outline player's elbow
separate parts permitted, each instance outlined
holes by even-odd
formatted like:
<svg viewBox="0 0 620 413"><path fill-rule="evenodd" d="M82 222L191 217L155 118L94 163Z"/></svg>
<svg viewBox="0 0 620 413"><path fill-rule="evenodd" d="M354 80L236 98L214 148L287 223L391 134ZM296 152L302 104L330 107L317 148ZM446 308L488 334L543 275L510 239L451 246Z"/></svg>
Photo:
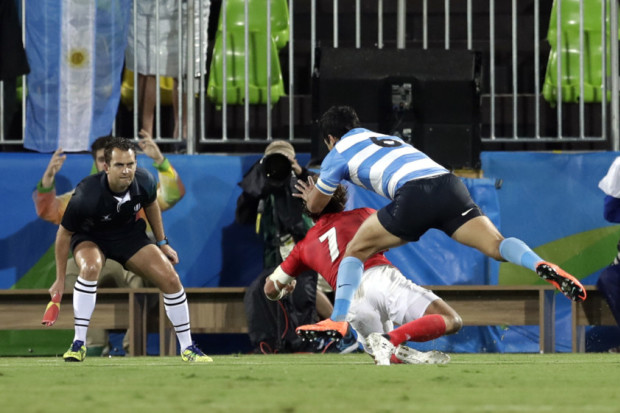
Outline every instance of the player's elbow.
<svg viewBox="0 0 620 413"><path fill-rule="evenodd" d="M170 191L166 192L159 192L157 198L157 202L159 206L161 211L165 211L171 208L177 204L183 197L185 193L177 191Z"/></svg>
<svg viewBox="0 0 620 413"><path fill-rule="evenodd" d="M36 212L38 216L38 217L42 219L55 225L59 225L61 221L62 215L62 214L57 211L51 211L47 208L39 209L37 207Z"/></svg>

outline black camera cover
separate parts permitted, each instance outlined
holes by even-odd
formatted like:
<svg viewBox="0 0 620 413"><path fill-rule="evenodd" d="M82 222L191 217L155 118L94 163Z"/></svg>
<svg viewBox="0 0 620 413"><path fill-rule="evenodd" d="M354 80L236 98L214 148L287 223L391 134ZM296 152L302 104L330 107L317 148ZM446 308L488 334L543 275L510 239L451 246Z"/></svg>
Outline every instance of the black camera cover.
<svg viewBox="0 0 620 413"><path fill-rule="evenodd" d="M291 161L284 155L277 153L273 153L262 158L261 162L264 168L265 173L268 179L277 182L282 182L287 178L291 176L292 166Z"/></svg>

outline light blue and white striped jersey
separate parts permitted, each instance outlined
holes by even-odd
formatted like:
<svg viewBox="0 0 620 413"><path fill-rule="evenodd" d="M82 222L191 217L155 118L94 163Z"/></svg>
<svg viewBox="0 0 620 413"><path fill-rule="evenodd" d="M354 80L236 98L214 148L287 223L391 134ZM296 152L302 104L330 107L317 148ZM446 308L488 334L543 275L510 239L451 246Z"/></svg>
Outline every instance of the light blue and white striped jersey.
<svg viewBox="0 0 620 413"><path fill-rule="evenodd" d="M448 170L431 159L425 154L397 137L381 134L362 128L357 128L351 130L341 138L327 155L321 165L320 176L316 186L319 191L327 195L332 195L341 181L346 180L392 200L396 192L402 185L409 181L448 173Z"/></svg>

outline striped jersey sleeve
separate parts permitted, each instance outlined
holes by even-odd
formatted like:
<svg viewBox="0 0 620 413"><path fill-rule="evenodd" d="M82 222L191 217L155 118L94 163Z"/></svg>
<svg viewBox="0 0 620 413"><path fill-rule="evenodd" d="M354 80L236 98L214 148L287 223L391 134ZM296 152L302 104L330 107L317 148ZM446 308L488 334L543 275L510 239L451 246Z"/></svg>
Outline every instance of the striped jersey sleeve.
<svg viewBox="0 0 620 413"><path fill-rule="evenodd" d="M322 164L319 180L316 185L318 190L327 195L332 195L341 180L348 180L357 185L372 191L387 198L392 199L399 188L404 184L409 181L448 173L447 169L437 163L425 154L397 137L377 133L361 128L352 130L342 138L328 154Z"/></svg>

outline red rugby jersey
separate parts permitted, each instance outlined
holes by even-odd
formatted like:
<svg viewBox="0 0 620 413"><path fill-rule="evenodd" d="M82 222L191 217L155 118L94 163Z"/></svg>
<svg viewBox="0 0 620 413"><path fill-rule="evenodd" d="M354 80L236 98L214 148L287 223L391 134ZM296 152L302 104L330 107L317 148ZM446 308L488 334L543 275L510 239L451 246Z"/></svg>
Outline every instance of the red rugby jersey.
<svg viewBox="0 0 620 413"><path fill-rule="evenodd" d="M291 253L281 265L282 270L290 276L295 277L301 273L310 269L315 271L322 275L332 288L336 289L336 283L338 268L348 244L364 220L376 210L369 208L359 208L354 210L323 215L309 231L303 240L297 243ZM374 255L365 262L364 269L380 265L392 265L382 252Z"/></svg>

